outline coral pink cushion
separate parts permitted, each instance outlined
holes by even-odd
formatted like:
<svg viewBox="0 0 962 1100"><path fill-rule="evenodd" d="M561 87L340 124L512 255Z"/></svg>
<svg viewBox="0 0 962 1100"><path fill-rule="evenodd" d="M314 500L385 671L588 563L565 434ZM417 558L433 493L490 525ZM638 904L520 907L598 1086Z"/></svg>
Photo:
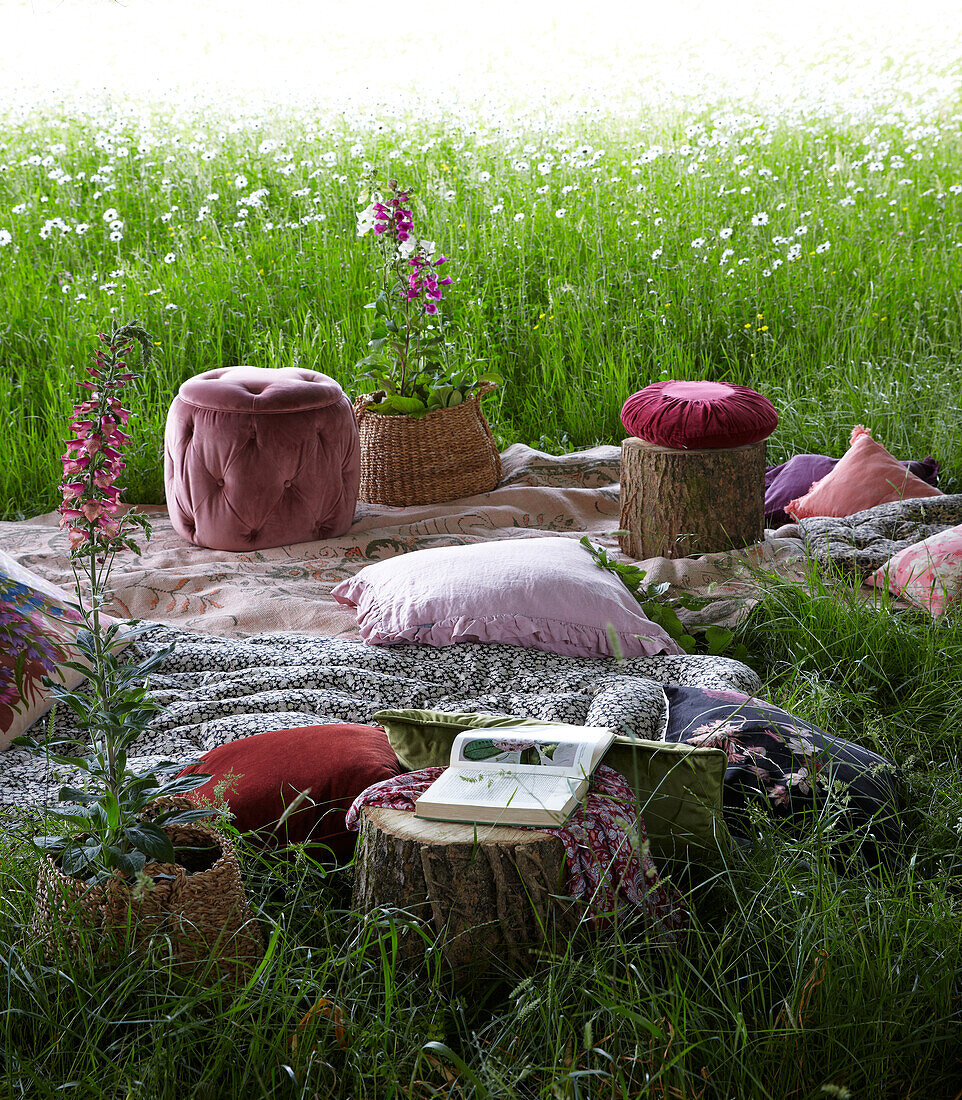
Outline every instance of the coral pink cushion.
<svg viewBox="0 0 962 1100"><path fill-rule="evenodd" d="M359 488L360 460L358 432L351 404L336 381L318 372L296 368L271 369L242 366L208 371L184 382L169 411L165 435L165 489L172 525L180 536L197 545L228 551L247 551L343 535L352 523Z"/></svg>
<svg viewBox="0 0 962 1100"><path fill-rule="evenodd" d="M333 589L336 601L356 607L361 638L370 644L416 643L444 646L465 642L501 642L579 657L616 655L607 634L610 625L622 655L627 657L682 652L665 631L647 618L622 582L613 574L599 568L586 550L575 540L551 537L511 540L420 550L369 565Z"/></svg>
<svg viewBox="0 0 962 1100"><path fill-rule="evenodd" d="M627 432L650 443L673 449L708 449L733 448L758 442L768 437L778 424L777 411L768 399L746 386L706 381L666 381L650 385L629 397L622 408L621 420Z"/></svg>
<svg viewBox="0 0 962 1100"><path fill-rule="evenodd" d="M815 483L805 495L790 502L785 507L785 511L796 520L818 516L843 517L880 504L905 499L943 495L941 491L918 478L899 462L861 425L856 425L852 432L850 448L830 473Z"/></svg>
<svg viewBox="0 0 962 1100"><path fill-rule="evenodd" d="M899 552L867 579L867 583L883 588L887 586L892 593L928 610L934 615L942 614L953 604L962 600L962 524L933 535Z"/></svg>
<svg viewBox="0 0 962 1100"><path fill-rule="evenodd" d="M328 847L339 860L351 858L357 835L346 831L343 819L352 802L367 786L403 772L383 728L363 725L329 724L265 732L224 744L206 753L198 764L184 769L180 774L204 773L211 776L207 783L191 792L188 797L198 804L214 803L222 797L234 815L234 823L241 832L254 832L262 843L273 848L303 842ZM279 818L303 791L310 796L278 827Z"/></svg>

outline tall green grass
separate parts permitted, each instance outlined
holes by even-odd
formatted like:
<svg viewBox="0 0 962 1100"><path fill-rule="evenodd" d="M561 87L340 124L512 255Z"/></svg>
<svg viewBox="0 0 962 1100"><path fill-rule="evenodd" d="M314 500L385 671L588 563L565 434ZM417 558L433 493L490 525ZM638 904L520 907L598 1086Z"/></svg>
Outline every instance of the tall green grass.
<svg viewBox="0 0 962 1100"><path fill-rule="evenodd" d="M241 362L322 369L353 390L352 364L364 354L372 253L354 234L356 183L368 161L416 186L418 224L452 259L452 309L463 357L485 359L507 378L488 410L500 439L563 449L621 439L618 411L627 394L658 377L712 377L751 384L771 396L781 414L770 460L799 451L843 452L853 423L864 422L898 457L937 455L947 490L962 491L962 403L958 102L948 100L939 114L921 119L912 104L862 121L817 112L767 119L724 105L572 131L527 123L501 132L410 119L367 128L292 114L230 119L139 114L108 103L99 113L8 114L0 138L0 280L0 513L12 519L56 506L60 443L92 337L110 315L144 319L159 352L136 400L127 499L161 502L163 418L180 381L201 370ZM0 937L7 989L0 1011L0 1097L354 1097L685 1098L958 1097L962 1088L962 760L962 623L867 607L814 575L803 586L773 579L741 634L772 698L826 729L874 748L904 767L910 799L905 853L880 869L850 855L831 812L793 827L762 820L722 873L686 886L696 925L686 948L669 954L651 949L640 927L553 952L528 976L460 986L432 952L414 975L394 965L395 937L415 934L399 918L363 923L350 911L350 870L327 872L304 854L280 863L247 850L248 887L272 949L258 980L235 999L175 974L162 952L105 966L87 950L48 960L31 930L34 860L13 821L1 835ZM345 1046L322 1017L290 1046L298 1020L323 995L347 1015ZM111 242L103 213L117 209L123 239ZM268 189L239 222L237 200ZM81 236L44 222L91 225Z"/></svg>
<svg viewBox="0 0 962 1100"><path fill-rule="evenodd" d="M962 1087L962 793L958 732L962 711L962 622L948 621L936 628L921 613L872 609L814 573L802 584L772 578L741 634L772 698L834 733L870 746L903 767L909 796L904 849L877 865L864 859L831 803L819 814L790 822L756 817L751 840L736 849L727 867L702 878L683 876L695 924L686 946L667 952L649 944L643 927L630 925L571 944L554 942L530 973L464 984L425 943L425 961L412 971L396 965L396 938L420 935L400 914L362 920L350 910L351 870L328 871L302 852L285 861L245 848L248 889L270 947L259 977L237 996L177 974L160 943L150 959L96 960L93 944L60 958L46 958L32 928L33 857L12 827L0 855L0 933L6 979L6 1004L0 1011L0 1095L42 1097L412 1097L820 1098L824 1096L954 1098ZM347 1034L340 1043L330 1015L319 1014L290 1046L300 1019L323 996L342 1011Z"/></svg>
<svg viewBox="0 0 962 1100"><path fill-rule="evenodd" d="M498 134L409 119L373 127L311 121L307 112L240 119L167 117L108 105L97 114L24 115L0 123L0 228L13 238L0 251L0 511L12 518L54 505L59 441L91 335L111 316L139 316L156 336L159 352L137 402L128 499L162 501L161 429L178 383L195 372L236 363L317 367L354 392L353 364L364 355L375 250L354 234L357 189L366 163L415 187L417 228L453 259L449 315L459 329L458 356L498 368L507 382L487 407L500 439L567 448L620 440L619 410L627 394L660 377L708 377L750 384L770 395L782 419L769 447L773 461L803 450L841 454L854 422L865 422L899 457L932 453L942 460L947 486L960 487L962 427L960 144L949 101L939 125L926 125L910 105L874 124L795 115L781 119L703 106L688 115L639 116L634 126L590 122L576 134L523 124ZM104 216L112 209L123 224L115 242Z"/></svg>

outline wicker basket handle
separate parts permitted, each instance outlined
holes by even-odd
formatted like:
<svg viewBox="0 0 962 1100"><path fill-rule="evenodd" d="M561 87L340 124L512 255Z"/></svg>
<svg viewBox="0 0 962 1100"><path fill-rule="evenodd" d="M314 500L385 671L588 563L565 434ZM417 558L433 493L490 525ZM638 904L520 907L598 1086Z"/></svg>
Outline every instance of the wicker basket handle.
<svg viewBox="0 0 962 1100"><path fill-rule="evenodd" d="M497 388L499 383L493 381L487 380L480 383L475 391L469 396L475 397L479 400Z"/></svg>
<svg viewBox="0 0 962 1100"><path fill-rule="evenodd" d="M356 422L360 422L368 407L373 401L374 394L361 394L353 401L353 406Z"/></svg>

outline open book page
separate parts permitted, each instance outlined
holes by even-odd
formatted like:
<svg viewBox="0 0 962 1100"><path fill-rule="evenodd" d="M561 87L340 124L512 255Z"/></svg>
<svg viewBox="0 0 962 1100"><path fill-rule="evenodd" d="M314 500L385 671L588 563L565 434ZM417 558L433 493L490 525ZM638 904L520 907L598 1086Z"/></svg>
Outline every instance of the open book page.
<svg viewBox="0 0 962 1100"><path fill-rule="evenodd" d="M536 768L528 769L522 774L500 767L479 769L458 767L450 767L434 783L418 802L423 799L422 813L429 801L439 807L443 805L500 808L504 811L503 818L516 821L518 812L541 811L566 816L571 804L578 799L585 782L562 774L539 773Z"/></svg>
<svg viewBox="0 0 962 1100"><path fill-rule="evenodd" d="M508 767L514 773L551 772L579 779L589 776L600 761L603 754L613 739L613 733L605 727L551 726L546 727L524 726L520 727L497 727L461 732L456 738L452 747L450 762L452 767L504 770Z"/></svg>
<svg viewBox="0 0 962 1100"><path fill-rule="evenodd" d="M416 801L415 811L418 815L439 820L510 824L556 825L564 822L587 790L590 775L613 740L615 734L605 727L528 726L524 727L492 727L459 733L452 746L451 764Z"/></svg>

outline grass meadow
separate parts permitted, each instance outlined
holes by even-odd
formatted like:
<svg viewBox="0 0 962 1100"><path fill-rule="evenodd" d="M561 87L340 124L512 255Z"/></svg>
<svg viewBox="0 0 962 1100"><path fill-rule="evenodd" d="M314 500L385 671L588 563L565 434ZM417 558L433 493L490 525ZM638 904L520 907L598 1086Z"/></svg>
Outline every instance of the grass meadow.
<svg viewBox="0 0 962 1100"><path fill-rule="evenodd" d="M625 83L652 94L506 108L454 100L438 108L360 104L158 102L100 92L65 94L47 103L7 96L0 114L0 515L11 520L55 508L64 430L94 335L111 318L140 317L156 341L156 361L137 385L125 499L163 502L162 437L167 407L180 382L198 371L239 363L321 369L354 393L353 364L364 356L374 249L354 234L359 180L371 166L414 187L416 228L451 258L450 318L458 327L458 355L500 371L506 383L485 405L498 439L560 452L622 439L619 411L627 395L660 377L726 379L761 389L780 410L769 461L805 451L843 454L853 425L862 422L899 458L938 457L943 490L962 493L962 115L957 44L949 37L913 66L879 58L857 67L841 46L781 98L703 86L672 97L626 69ZM236 998L176 976L162 955L106 967L83 949L63 962L47 960L31 935L33 858L15 828L0 836L0 948L6 989L0 1007L0 1096L109 1098L340 1097L724 1100L731 1098L960 1098L962 1084L962 620L864 606L815 574L803 585L773 579L740 634L773 699L826 729L875 748L904 767L909 796L906 849L879 869L848 853L836 819L821 817L793 830L759 819L755 841L722 872L687 883L696 926L686 949L664 955L636 927L572 950L559 945L529 977L462 987L432 957L416 976L396 969L392 952L404 922L360 925L349 909L351 869L328 871L301 852L278 864L248 851L249 887L271 945L258 978ZM290 1042L299 1019L322 996L344 1013L344 1038L323 1011Z"/></svg>

